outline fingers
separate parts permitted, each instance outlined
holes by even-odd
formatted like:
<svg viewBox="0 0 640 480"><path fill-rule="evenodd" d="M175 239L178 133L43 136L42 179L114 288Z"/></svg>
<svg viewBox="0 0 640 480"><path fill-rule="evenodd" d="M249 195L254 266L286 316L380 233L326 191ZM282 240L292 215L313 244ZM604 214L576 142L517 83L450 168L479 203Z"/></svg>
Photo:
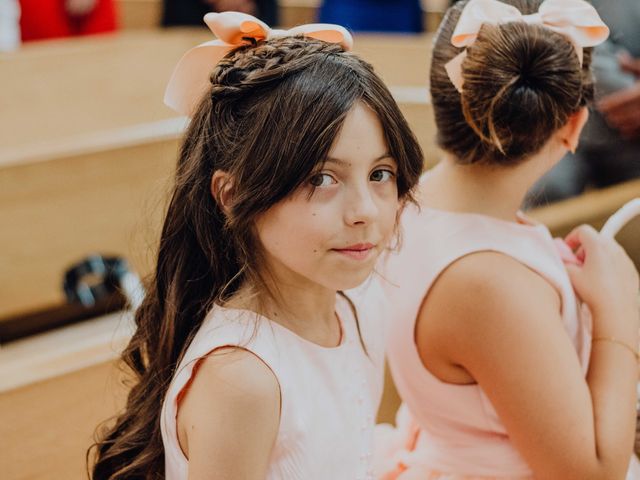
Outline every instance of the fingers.
<svg viewBox="0 0 640 480"><path fill-rule="evenodd" d="M565 264L566 270L569 276L570 281L572 285L574 285L578 284L579 280L579 276L581 275L582 269L580 266L573 264L567 263L569 264Z"/></svg>
<svg viewBox="0 0 640 480"><path fill-rule="evenodd" d="M573 250L583 246L588 248L593 245L599 242L599 234L591 225L580 225L580 226L571 231L564 239L566 244Z"/></svg>

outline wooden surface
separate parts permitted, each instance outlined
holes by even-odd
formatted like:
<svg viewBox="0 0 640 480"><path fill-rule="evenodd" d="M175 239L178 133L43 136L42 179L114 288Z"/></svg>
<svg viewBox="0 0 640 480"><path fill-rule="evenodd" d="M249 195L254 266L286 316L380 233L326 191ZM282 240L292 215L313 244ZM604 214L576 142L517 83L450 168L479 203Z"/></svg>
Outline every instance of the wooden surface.
<svg viewBox="0 0 640 480"><path fill-rule="evenodd" d="M157 238L177 146L175 140L25 165L0 170L0 224L7 226L0 238L0 318L63 301L62 281L64 270L90 253L100 253L124 255L136 271L144 274L149 271Z"/></svg>
<svg viewBox="0 0 640 480"><path fill-rule="evenodd" d="M620 206L633 199L640 196L640 179L636 179L614 186L597 190L591 190L578 197L559 202L533 210L530 214L537 220L545 224L558 235L566 235L572 227L572 224L591 223L599 228L610 215L612 211L617 210Z"/></svg>
<svg viewBox="0 0 640 480"><path fill-rule="evenodd" d="M135 324L132 310L123 310L75 324L66 326L4 344L0 349L0 394L63 375L85 368L117 359L135 331Z"/></svg>
<svg viewBox="0 0 640 480"><path fill-rule="evenodd" d="M162 14L162 0L116 0L116 4L118 12L119 27L126 30L139 29L153 29L160 26Z"/></svg>
<svg viewBox="0 0 640 480"><path fill-rule="evenodd" d="M5 393L0 395L0 470L3 480L75 480L86 479L85 452L93 441L94 431L99 423L109 418L123 407L126 391L120 383L122 377L111 361Z"/></svg>
<svg viewBox="0 0 640 480"><path fill-rule="evenodd" d="M164 88L177 61L187 49L212 37L208 31L194 28L134 32L27 44L18 53L0 53L0 89L11 94L0 97L0 165L19 160L31 161L32 157L55 156L57 151L83 141L88 136L104 135L130 127L158 122L175 117L175 113L162 103ZM371 63L390 86L426 87L431 37L424 35L414 36L357 36L355 50ZM420 60L407 62L408 58Z"/></svg>
<svg viewBox="0 0 640 480"><path fill-rule="evenodd" d="M16 53L0 54L0 89L11 94L0 96L0 165L18 161L31 162L34 156L40 159L55 158L61 149L68 149L86 138L175 117L175 113L162 103L163 93L167 81L178 59L190 47L209 38L203 30L174 30L159 32L135 32L28 44Z"/></svg>

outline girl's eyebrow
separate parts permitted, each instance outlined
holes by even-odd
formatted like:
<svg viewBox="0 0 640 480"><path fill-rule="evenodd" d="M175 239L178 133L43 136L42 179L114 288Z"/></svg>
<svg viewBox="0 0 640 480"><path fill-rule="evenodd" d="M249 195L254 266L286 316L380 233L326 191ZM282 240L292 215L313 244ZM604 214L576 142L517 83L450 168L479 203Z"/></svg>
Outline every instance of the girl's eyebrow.
<svg viewBox="0 0 640 480"><path fill-rule="evenodd" d="M331 157L327 157L327 158L324 163L334 163L340 166L349 166L351 162L348 162L344 160L337 158ZM372 162L373 163L377 162L381 160L389 158L393 158L391 154L390 153L386 153L374 159Z"/></svg>

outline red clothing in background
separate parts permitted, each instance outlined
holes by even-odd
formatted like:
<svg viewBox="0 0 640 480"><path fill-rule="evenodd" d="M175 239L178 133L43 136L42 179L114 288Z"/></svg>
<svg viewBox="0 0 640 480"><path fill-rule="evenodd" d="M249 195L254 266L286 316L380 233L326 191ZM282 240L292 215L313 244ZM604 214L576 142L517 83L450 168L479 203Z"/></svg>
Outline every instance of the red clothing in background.
<svg viewBox="0 0 640 480"><path fill-rule="evenodd" d="M65 0L19 0L21 11L20 25L22 41L26 41L82 35L114 31L117 25L115 8L113 0L97 0L94 9L86 15L77 17L69 15L65 9Z"/></svg>

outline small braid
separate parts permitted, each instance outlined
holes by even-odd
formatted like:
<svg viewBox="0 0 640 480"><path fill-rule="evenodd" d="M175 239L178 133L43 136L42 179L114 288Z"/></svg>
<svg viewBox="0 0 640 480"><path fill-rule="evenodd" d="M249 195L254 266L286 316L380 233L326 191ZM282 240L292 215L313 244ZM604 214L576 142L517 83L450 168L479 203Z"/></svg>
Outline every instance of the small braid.
<svg viewBox="0 0 640 480"><path fill-rule="evenodd" d="M287 75L308 67L317 60L316 55L346 54L340 45L307 38L304 42L300 42L301 36L294 36L256 42L254 45L246 45L236 48L220 61L211 74L210 79L212 86L210 93L212 97L219 100L231 95L239 94L281 79Z"/></svg>

